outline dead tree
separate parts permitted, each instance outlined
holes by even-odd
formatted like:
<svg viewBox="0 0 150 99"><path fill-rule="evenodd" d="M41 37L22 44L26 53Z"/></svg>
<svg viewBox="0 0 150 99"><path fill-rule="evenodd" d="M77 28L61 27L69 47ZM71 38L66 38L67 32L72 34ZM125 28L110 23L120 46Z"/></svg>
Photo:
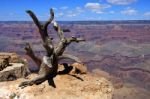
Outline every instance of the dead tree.
<svg viewBox="0 0 150 99"><path fill-rule="evenodd" d="M40 23L40 22L33 12L29 10L27 12L33 20L38 29L42 40L43 46L45 49L47 54L44 57L43 55L43 59L40 59L40 58L36 56L29 43L27 43L25 48L26 52L27 55L32 58L33 61L40 67L39 72L39 76L31 80L22 82L19 86L22 87L29 86L27 85L39 84L47 80L53 83L53 79L57 74L58 66L58 62L62 59L71 59L80 63L81 63L80 59L72 55L67 54L63 54L63 53L68 45L73 42L77 42L84 41L84 39L80 38L73 37L69 38L64 37L64 32L70 32L70 30L66 29L61 29L61 28L55 21L53 25L53 26L56 31L58 36L60 40L56 47L55 48L51 37L49 37L48 32L48 25L53 22L54 17L54 13L53 9L50 9L50 13L51 17L45 22L45 24ZM54 84L53 87L55 87Z"/></svg>

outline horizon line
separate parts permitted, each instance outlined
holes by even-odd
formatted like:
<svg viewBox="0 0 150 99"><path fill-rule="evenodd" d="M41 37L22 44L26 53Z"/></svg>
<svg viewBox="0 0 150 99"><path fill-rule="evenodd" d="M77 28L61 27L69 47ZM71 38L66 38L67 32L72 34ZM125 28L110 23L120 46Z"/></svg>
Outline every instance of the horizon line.
<svg viewBox="0 0 150 99"><path fill-rule="evenodd" d="M80 21L78 22L82 21L80 22L85 21L95 21L93 22L98 21L150 21L149 19L142 19L136 20L138 19L132 20L128 19L130 20L58 20L58 22L75 22ZM0 22L34 22L31 20L32 21L28 20L0 20ZM41 22L46 22L42 20Z"/></svg>

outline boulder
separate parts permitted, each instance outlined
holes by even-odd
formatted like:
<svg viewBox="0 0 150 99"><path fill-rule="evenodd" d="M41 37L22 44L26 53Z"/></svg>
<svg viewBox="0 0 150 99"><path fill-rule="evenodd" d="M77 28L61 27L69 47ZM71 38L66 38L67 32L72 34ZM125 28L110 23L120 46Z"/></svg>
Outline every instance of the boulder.
<svg viewBox="0 0 150 99"><path fill-rule="evenodd" d="M73 73L86 74L87 72L87 67L83 64L78 63L74 63L70 66L73 66L73 68L71 72L72 73Z"/></svg>
<svg viewBox="0 0 150 99"><path fill-rule="evenodd" d="M18 55L16 53L12 53L2 52L0 54L0 62L1 64L4 60L5 59L8 57L10 57L9 62L10 65L7 66L0 71L0 81L4 81L17 80L15 79L23 77L27 76L28 72L29 73L28 67L28 63L24 60Z"/></svg>
<svg viewBox="0 0 150 99"><path fill-rule="evenodd" d="M12 65L6 68L1 71L0 72L0 81L8 81L17 80L15 79L23 77L27 76L28 72L27 73L27 68L25 67L28 67L24 64L20 63L9 63Z"/></svg>

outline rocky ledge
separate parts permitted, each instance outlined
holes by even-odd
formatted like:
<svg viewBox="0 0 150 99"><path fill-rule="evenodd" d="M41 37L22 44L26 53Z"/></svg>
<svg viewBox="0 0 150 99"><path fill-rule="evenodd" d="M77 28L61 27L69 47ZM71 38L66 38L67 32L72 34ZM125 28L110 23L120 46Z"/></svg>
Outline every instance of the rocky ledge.
<svg viewBox="0 0 150 99"><path fill-rule="evenodd" d="M21 60L20 62L20 58L15 54L6 53L2 54L0 54L0 59L5 57L5 55L7 55L11 56L11 66L9 66L1 71L0 72L0 81L4 81L0 83L0 99L112 99L113 94L114 90L112 85L110 81L109 81L104 77L98 76L94 76L96 75L87 72L87 67L83 64L75 63L68 67L68 65L67 64L59 65L59 71L58 75L54 78L54 83L55 81L56 88L54 88L48 84L48 80L39 85L35 85L26 87L22 89L23 88L18 87L18 86L22 81L29 80L34 78L39 75L37 74L32 74L25 77L27 72L27 64L26 64ZM65 67L66 67L70 68L68 70L64 72Z"/></svg>
<svg viewBox="0 0 150 99"><path fill-rule="evenodd" d="M79 75L78 74L73 76L66 74L68 75L59 75L54 78L54 81L56 85L56 88L51 87L48 83L47 81L39 85L35 85L26 87L22 89L18 87L19 83L26 79L21 78L15 81L3 82L0 83L1 88L0 89L0 99L6 98L17 99L57 99L112 99L113 91L114 90L112 85L109 81L104 78L100 77L96 77L89 73L85 74ZM38 75L37 74L33 74L26 78L28 79L25 80L33 78Z"/></svg>
<svg viewBox="0 0 150 99"><path fill-rule="evenodd" d="M7 57L10 57L9 64L8 66L4 66L6 67L0 70L0 82L3 81L10 81L18 79L16 78L21 78L27 76L28 72L29 72L27 67L28 67L24 60L20 58L20 56L14 53L9 53L1 52L0 55L0 63L2 64L4 59ZM1 66L0 68L2 68Z"/></svg>
<svg viewBox="0 0 150 99"><path fill-rule="evenodd" d="M1 71L0 72L0 81L8 81L17 80L15 79L23 77L27 76L27 72L26 67L24 64L20 63L9 63L12 65L8 67Z"/></svg>

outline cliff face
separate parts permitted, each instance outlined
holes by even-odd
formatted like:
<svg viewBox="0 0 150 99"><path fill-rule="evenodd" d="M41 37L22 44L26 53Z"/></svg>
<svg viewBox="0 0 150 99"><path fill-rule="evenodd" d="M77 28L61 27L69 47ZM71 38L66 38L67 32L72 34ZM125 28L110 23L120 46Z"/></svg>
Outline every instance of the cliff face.
<svg viewBox="0 0 150 99"><path fill-rule="evenodd" d="M113 91L113 87L111 83L107 80L104 78L100 77L96 77L89 73L85 74L79 75L76 75L76 77L68 75L59 75L54 78L54 81L56 85L56 88L51 87L48 83L47 81L39 85L35 85L27 87L26 87L23 89L19 88L18 85L21 81L26 80L22 78L15 81L5 82L1 82L0 85L1 86L0 91L0 99L11 97L12 98L17 97L14 99L51 99L49 98L54 99L112 99ZM38 75L34 74L33 74L28 77L28 79L30 79L34 77Z"/></svg>

